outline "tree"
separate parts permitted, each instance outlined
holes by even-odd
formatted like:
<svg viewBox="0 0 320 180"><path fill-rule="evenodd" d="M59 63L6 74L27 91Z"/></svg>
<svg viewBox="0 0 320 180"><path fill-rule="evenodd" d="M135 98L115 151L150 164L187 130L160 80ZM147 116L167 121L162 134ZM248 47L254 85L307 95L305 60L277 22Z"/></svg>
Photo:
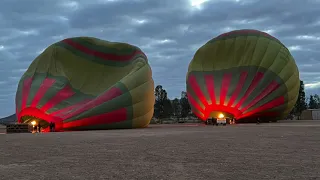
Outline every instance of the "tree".
<svg viewBox="0 0 320 180"><path fill-rule="evenodd" d="M173 114L173 107L171 102L170 99L168 99L168 98L164 100L163 105L163 111L164 109L163 114L161 117L163 118L167 118L172 116Z"/></svg>
<svg viewBox="0 0 320 180"><path fill-rule="evenodd" d="M173 115L177 117L180 117L181 113L181 107L180 100L178 98L174 98L176 99L172 100L172 103Z"/></svg>
<svg viewBox="0 0 320 180"><path fill-rule="evenodd" d="M190 105L188 101L188 97L186 92L184 91L182 91L181 94L180 105L181 103L181 117L183 118L188 116L191 111L191 109Z"/></svg>
<svg viewBox="0 0 320 180"><path fill-rule="evenodd" d="M305 96L304 85L303 81L300 80L300 85L298 97L295 105L293 110L291 114L293 114L299 117L297 118L300 119L301 114L303 110L307 109L307 105Z"/></svg>
<svg viewBox="0 0 320 180"><path fill-rule="evenodd" d="M157 118L159 118L163 112L164 111L163 108L163 99L165 99L166 94L165 94L163 89L161 85L157 85L159 86L156 86L155 91L155 99L154 112L154 116Z"/></svg>
<svg viewBox="0 0 320 180"><path fill-rule="evenodd" d="M320 107L320 98L318 94L314 94L313 97L315 101L316 105L316 108L314 109L319 109Z"/></svg>
<svg viewBox="0 0 320 180"><path fill-rule="evenodd" d="M171 116L173 112L172 108L171 101L168 99L166 90L160 85L157 85L155 89L155 99L154 112L154 116L161 119L162 118L169 117Z"/></svg>
<svg viewBox="0 0 320 180"><path fill-rule="evenodd" d="M317 107L318 109L316 100L313 95L310 95L308 107L310 109L317 109Z"/></svg>

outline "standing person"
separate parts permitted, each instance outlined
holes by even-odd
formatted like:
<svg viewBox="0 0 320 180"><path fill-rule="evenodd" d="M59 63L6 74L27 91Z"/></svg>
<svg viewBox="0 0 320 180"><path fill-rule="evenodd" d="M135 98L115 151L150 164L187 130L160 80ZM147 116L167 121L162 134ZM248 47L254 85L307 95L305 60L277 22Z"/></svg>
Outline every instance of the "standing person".
<svg viewBox="0 0 320 180"><path fill-rule="evenodd" d="M54 126L53 122L50 122L50 132L51 132L55 131L53 130L54 128Z"/></svg>
<svg viewBox="0 0 320 180"><path fill-rule="evenodd" d="M50 130L48 131L52 132L52 122L49 123L49 128Z"/></svg>
<svg viewBox="0 0 320 180"><path fill-rule="evenodd" d="M41 130L41 126L39 122L38 127L38 131L40 134Z"/></svg>
<svg viewBox="0 0 320 180"><path fill-rule="evenodd" d="M37 131L37 125L33 125L33 133L36 133Z"/></svg>
<svg viewBox="0 0 320 180"><path fill-rule="evenodd" d="M258 116L257 120L257 124L260 124L260 118Z"/></svg>
<svg viewBox="0 0 320 180"><path fill-rule="evenodd" d="M56 123L52 122L52 132L55 132L55 124Z"/></svg>

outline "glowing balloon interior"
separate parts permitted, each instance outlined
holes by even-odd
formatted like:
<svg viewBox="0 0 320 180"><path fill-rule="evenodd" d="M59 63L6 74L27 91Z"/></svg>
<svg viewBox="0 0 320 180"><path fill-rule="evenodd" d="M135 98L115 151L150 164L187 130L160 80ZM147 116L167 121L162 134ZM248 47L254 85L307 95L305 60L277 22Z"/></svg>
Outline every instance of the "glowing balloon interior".
<svg viewBox="0 0 320 180"><path fill-rule="evenodd" d="M32 62L28 69L22 77L19 83L16 95L16 112L19 122L24 122L28 123L36 118L42 126L47 127L50 122L56 123L56 130L82 130L99 129L132 128L146 127L149 123L153 115L154 95L154 83L152 77L152 73L146 56L139 48L129 44L110 42L94 38L86 37L77 37L65 39L50 46ZM23 118L25 117L35 117L33 118Z"/></svg>
<svg viewBox="0 0 320 180"><path fill-rule="evenodd" d="M266 33L254 30L236 30L221 35L211 40L198 49L189 65L186 82L188 97L193 112L200 118L204 120L212 116L218 117L218 113L222 112L226 117L230 117L238 119L263 118L277 119L284 118L292 109L297 99L299 88L299 72L294 60L288 49L277 39Z"/></svg>

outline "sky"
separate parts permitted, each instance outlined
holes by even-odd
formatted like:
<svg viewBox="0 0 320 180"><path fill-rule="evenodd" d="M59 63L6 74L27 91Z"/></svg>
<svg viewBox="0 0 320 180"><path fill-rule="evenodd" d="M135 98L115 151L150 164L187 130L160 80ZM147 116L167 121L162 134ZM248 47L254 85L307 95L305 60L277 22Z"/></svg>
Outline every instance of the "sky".
<svg viewBox="0 0 320 180"><path fill-rule="evenodd" d="M284 43L290 50L295 59L300 71L300 78L305 82L307 94L320 92L320 0L174 0L48 0L1 0L0 5L0 117L13 114L15 110L14 99L19 80L32 61L49 45L65 38L79 36L90 36L112 41L129 43L140 47L147 55L152 68L155 85L161 84L167 91L170 98L179 97L181 92L185 89L185 80L188 65L196 50L209 40L222 33L237 29L255 29L266 32L274 36Z"/></svg>

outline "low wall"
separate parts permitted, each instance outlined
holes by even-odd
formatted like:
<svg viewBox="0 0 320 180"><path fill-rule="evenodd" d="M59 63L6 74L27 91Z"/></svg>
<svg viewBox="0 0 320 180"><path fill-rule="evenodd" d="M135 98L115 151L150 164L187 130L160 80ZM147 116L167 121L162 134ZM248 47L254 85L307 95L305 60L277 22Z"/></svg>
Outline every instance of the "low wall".
<svg viewBox="0 0 320 180"><path fill-rule="evenodd" d="M6 133L6 126L2 125L0 125L0 133Z"/></svg>

